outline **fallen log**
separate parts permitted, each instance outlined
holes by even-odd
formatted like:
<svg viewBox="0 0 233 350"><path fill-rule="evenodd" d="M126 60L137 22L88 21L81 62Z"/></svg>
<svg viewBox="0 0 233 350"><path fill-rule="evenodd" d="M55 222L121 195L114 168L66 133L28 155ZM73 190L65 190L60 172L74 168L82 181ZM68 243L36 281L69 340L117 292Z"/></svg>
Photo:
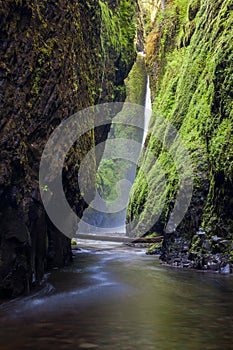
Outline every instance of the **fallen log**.
<svg viewBox="0 0 233 350"><path fill-rule="evenodd" d="M133 240L130 237L120 234L117 236L116 234L114 235L108 234L110 235L104 234L106 235L90 234L84 234L80 233L75 236L75 238L80 239L90 240L101 241L115 242L124 243L129 243Z"/></svg>
<svg viewBox="0 0 233 350"><path fill-rule="evenodd" d="M119 242L124 243L131 243L135 244L140 243L158 243L162 241L164 237L163 236L149 237L140 237L134 238L136 237L129 237L121 234L120 233L118 237L115 232L115 235L110 235L112 234L107 235L89 234L77 234L74 238L81 239L91 240L100 241Z"/></svg>
<svg viewBox="0 0 233 350"><path fill-rule="evenodd" d="M133 243L158 243L162 242L162 241L164 238L164 236L157 236L155 237L139 237L135 239L133 239L132 238L131 243L135 244Z"/></svg>

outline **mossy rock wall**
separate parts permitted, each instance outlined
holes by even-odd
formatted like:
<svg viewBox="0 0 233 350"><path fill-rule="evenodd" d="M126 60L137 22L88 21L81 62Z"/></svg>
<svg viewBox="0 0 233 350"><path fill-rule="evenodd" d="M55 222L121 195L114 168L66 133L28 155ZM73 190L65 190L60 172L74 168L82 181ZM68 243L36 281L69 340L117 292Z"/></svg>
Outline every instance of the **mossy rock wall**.
<svg viewBox="0 0 233 350"><path fill-rule="evenodd" d="M125 159L121 159L121 157L125 152L124 145L118 146L119 159L105 159L106 155L103 156L98 168L96 176L97 189L102 198L105 202L106 207L109 211L109 202L115 201L119 195L118 191L122 191L122 188L118 189L117 185L121 179L126 179L132 183L135 176L135 165ZM143 135L142 130L144 123L144 116L138 113L138 111L134 114L131 108L130 113L129 112L127 106L123 107L118 116L118 120L122 123L112 123L107 142L109 141L119 139L133 140L141 144ZM147 79L147 73L145 63L145 57L139 53L135 62L128 76L125 80L126 90L126 102L139 105L144 106L145 102ZM116 213L105 213L102 211L98 211L90 206L85 211L83 220L87 223L93 226L91 227L80 226L79 228L82 234L84 230L96 231L96 227L100 228L110 228L111 230L115 227L123 226L125 219L125 209L122 210ZM131 123L136 123L141 126L141 128L126 124L129 120L129 115ZM128 149L128 152L135 150Z"/></svg>
<svg viewBox="0 0 233 350"><path fill-rule="evenodd" d="M0 2L1 10L0 24L1 38L1 49L0 70L1 78L0 95L2 107L1 111L0 130L1 154L0 171L0 290L7 295L16 295L29 290L33 283L39 283L47 267L62 266L71 261L70 240L64 236L51 224L42 206L38 186L38 173L40 158L43 148L51 133L61 121L79 110L98 103L124 100L125 96L124 80L131 68L135 59L134 38L135 27L133 22L134 10L134 0L119 0L115 2L93 0L70 1L66 0L50 1L9 0ZM96 130L90 130L71 150L66 162L66 168L64 172L64 183L69 202L80 217L86 204L76 189L77 179L77 169L72 165L78 165L90 148L100 141L105 140L110 126ZM87 183L93 183L98 160L93 157Z"/></svg>
<svg viewBox="0 0 233 350"><path fill-rule="evenodd" d="M132 163L125 160L119 159L117 160L102 160L99 167L97 181L99 190L101 194L107 200L113 201L117 198L116 185L120 179L128 178L126 177L132 167ZM147 75L144 57L139 54L125 82L126 88L126 102L129 103L136 104L144 106L145 102ZM122 126L121 124L112 124L109 139L119 138L117 139L123 138L137 141L137 142L141 143L142 137L142 131L135 127L123 124L129 117L128 111L124 113L124 107L121 113ZM133 114L130 116L134 122ZM135 116L135 123L137 119ZM141 123L143 126L143 119Z"/></svg>
<svg viewBox="0 0 233 350"><path fill-rule="evenodd" d="M131 195L127 219L129 221L141 214L142 219L134 230L134 234L140 235L140 229L145 224L148 217L147 212L155 217L162 200L165 204L159 219L150 230L165 234L162 258L164 262L177 265L228 272L232 269L233 227L232 213L233 201L233 87L233 5L231 1L192 0L182 1L175 0L166 2L165 12L159 13L147 41L147 62L150 73L153 99L153 114L149 134L147 140L148 148L154 155L166 178L166 189L159 198L155 198L155 191L161 184L161 173L155 165L150 163L150 158L146 153L142 156L141 163ZM158 140L159 130L163 130L165 124L158 125L160 115L175 127L186 146L191 158L193 173L193 194L189 208L179 226L173 228L173 232L167 232L166 227L173 209L179 185L179 178L177 169L171 156L164 146L162 139ZM145 178L145 172L152 180L153 188L148 188Z"/></svg>

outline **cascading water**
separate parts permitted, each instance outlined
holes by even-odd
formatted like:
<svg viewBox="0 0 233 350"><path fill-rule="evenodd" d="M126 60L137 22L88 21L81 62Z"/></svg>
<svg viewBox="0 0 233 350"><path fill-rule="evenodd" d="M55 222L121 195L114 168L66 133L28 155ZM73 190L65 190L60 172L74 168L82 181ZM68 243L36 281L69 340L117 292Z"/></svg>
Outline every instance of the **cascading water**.
<svg viewBox="0 0 233 350"><path fill-rule="evenodd" d="M149 76L147 76L147 85L146 89L145 106L144 123L144 130L142 142L142 146L144 145L148 132L150 120L152 112L152 105L151 98L150 83Z"/></svg>
<svg viewBox="0 0 233 350"><path fill-rule="evenodd" d="M128 188L124 190L124 189L120 183L118 184L121 188L118 194L123 191L125 196L127 196L126 202L122 210L118 211L114 211L114 213L110 213L106 211L108 204L108 202L104 200L102 205L98 205L99 211L94 209L90 207L85 211L82 222L79 226L79 230L78 233L102 234L106 234L117 233L125 234L126 230L125 224L126 218L126 211L129 192L131 188L135 178L136 174L136 164L131 164L130 167L126 164L124 169L120 163L122 178L128 182ZM134 118L140 118L140 127L135 129L138 135L136 138L141 144L141 151L143 147L148 133L149 124L152 112L151 105L151 97L149 76L146 76L146 83L144 86L145 92L144 109L141 109L141 113L138 113ZM110 133L105 145L105 151L103 155L102 159L104 159L106 155L106 150L111 142L112 140L112 135L114 135L114 126L113 129ZM140 147L138 151L133 150L131 151L137 153L136 160L138 159L140 152ZM145 117L143 121L141 117ZM100 196L98 192L97 197ZM125 129L125 126L122 127ZM119 169L116 170L119 172ZM124 114L124 107L123 112Z"/></svg>

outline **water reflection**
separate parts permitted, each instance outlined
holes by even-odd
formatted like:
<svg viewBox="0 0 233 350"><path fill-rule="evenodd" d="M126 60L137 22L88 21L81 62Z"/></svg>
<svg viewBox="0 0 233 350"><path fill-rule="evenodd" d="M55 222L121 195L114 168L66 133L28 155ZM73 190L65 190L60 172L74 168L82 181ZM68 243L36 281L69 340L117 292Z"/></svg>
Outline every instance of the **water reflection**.
<svg viewBox="0 0 233 350"><path fill-rule="evenodd" d="M18 349L78 349L135 350L178 350L182 349L191 350L209 349L216 350L232 348L232 320L233 304L232 299L233 281L231 276L222 276L172 269L160 266L159 262L153 257L143 256L139 250L132 250L118 246L108 248L105 243L104 250L94 247L78 253L73 265L60 271L53 271L49 277L44 288L41 292L29 297L16 300L1 306L1 320L2 326L0 332L1 350Z"/></svg>

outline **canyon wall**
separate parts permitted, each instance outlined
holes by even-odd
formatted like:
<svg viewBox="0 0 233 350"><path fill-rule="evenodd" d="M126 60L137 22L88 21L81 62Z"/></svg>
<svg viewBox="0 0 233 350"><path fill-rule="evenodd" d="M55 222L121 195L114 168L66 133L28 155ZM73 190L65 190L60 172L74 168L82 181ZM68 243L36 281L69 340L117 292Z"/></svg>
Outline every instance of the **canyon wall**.
<svg viewBox="0 0 233 350"><path fill-rule="evenodd" d="M45 144L52 132L62 121L78 111L92 105L104 102L121 101L125 98L124 80L131 68L135 59L135 50L134 46L135 28L133 20L135 5L133 0L102 1L94 0L83 1L53 0L48 1L11 0L1 1L0 32L1 60L0 65L1 83L0 87L1 109L0 132L1 151L0 172L0 289L2 295L13 296L29 291L32 286L40 282L48 268L64 266L72 260L70 240L55 228L47 216L43 207L39 193L38 176L40 158ZM109 125L95 130L93 121L93 129L82 137L72 148L67 158L64 173L64 184L68 201L80 218L86 205L77 187L77 168L85 155L94 145L106 138L109 129ZM95 183L95 170L99 159L92 158L91 171L87 174L89 183Z"/></svg>
<svg viewBox="0 0 233 350"><path fill-rule="evenodd" d="M156 233L165 235L161 257L164 262L177 266L187 267L224 272L232 271L233 255L233 221L232 217L233 197L233 64L233 2L226 0L173 0L164 2L165 7L158 12L146 42L147 64L150 76L153 102L153 113L147 140L147 152L142 153L136 179L131 194L127 217L128 223L140 214L140 219L129 233L133 235L140 235L149 220L154 220L147 233ZM182 206L185 201L185 184L180 181L181 172L186 173L189 166L183 153L179 153L177 143L180 137L191 161L190 176L193 186L191 202L181 222L170 226L175 209ZM170 131L175 129L172 145L165 144ZM180 188L184 195L176 204ZM165 191L158 191L163 181L165 181ZM157 162L150 162L152 153ZM180 157L180 168L176 161ZM149 187L147 179L151 181Z"/></svg>

